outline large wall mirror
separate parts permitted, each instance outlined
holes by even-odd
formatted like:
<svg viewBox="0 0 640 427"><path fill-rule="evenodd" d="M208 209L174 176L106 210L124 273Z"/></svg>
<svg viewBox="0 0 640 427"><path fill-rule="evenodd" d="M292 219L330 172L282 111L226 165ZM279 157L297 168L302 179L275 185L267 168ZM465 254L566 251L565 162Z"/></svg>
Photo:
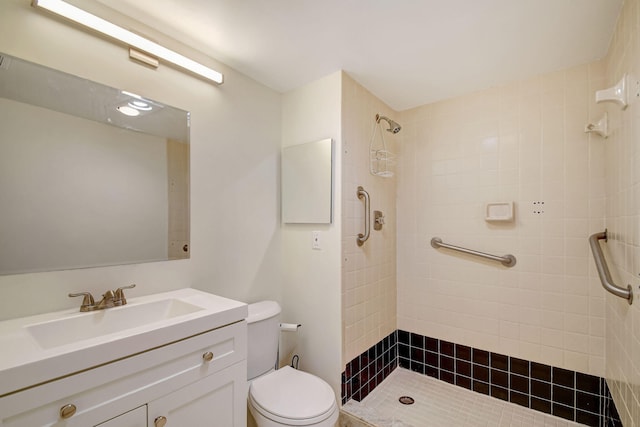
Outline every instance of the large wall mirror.
<svg viewBox="0 0 640 427"><path fill-rule="evenodd" d="M103 266L189 258L189 113L165 104L0 53L0 275Z"/></svg>

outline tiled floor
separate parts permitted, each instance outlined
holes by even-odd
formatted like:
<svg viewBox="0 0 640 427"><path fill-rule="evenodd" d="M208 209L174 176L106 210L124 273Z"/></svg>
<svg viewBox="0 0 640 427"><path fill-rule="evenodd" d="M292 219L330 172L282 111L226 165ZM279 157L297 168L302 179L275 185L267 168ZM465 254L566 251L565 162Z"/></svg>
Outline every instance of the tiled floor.
<svg viewBox="0 0 640 427"><path fill-rule="evenodd" d="M343 410L378 427L425 427L436 426L477 427L481 426L492 427L496 426L525 427L561 427L580 426L582 425L471 391L402 368L398 368L361 402L351 400L343 406ZM402 396L412 396L416 402L412 405L403 405L397 400Z"/></svg>

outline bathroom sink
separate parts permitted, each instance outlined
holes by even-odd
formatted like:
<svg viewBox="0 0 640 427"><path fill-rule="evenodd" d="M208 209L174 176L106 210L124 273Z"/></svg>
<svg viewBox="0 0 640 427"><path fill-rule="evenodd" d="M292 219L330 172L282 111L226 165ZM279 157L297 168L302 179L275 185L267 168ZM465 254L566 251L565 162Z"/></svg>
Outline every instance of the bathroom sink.
<svg viewBox="0 0 640 427"><path fill-rule="evenodd" d="M79 313L74 316L26 326L27 331L42 348L46 349L119 332L203 310L204 308L173 298L161 300L128 305L86 313Z"/></svg>
<svg viewBox="0 0 640 427"><path fill-rule="evenodd" d="M247 304L194 289L186 288L173 291L133 298L129 297L127 305L89 312L79 312L79 307L62 311L15 319L0 321L0 397L39 384L62 378L75 373L134 355L244 320L248 313Z"/></svg>

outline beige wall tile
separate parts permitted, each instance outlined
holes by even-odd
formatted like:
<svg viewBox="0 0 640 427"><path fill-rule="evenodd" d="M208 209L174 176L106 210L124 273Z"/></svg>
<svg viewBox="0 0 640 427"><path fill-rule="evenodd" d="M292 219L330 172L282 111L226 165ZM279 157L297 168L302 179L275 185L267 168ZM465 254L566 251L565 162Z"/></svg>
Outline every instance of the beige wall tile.
<svg viewBox="0 0 640 427"><path fill-rule="evenodd" d="M598 115L607 110L610 120L611 134L602 148L590 144L590 160L604 160L606 169L605 185L596 190L606 197L604 207L600 198L594 212L605 211L605 223L611 237L606 245L608 259L616 282L620 285L632 284L636 296L640 294L638 286L638 274L640 270L640 254L637 233L640 216L640 195L637 191L637 178L638 128L640 124L640 107L633 96L628 107L624 112L615 104L605 103L598 106ZM624 301L612 295L606 295L606 312L600 310L597 301L590 305L590 312L606 318L606 331L600 330L599 325L590 325L592 354L596 352L604 338L606 351L604 355L594 355L603 358L607 378L615 402L624 425L634 425L640 417L640 351L640 307L637 302L630 306ZM598 76L597 86L591 88L596 90L608 87L617 83L624 73L637 73L640 61L638 23L638 0L627 0L624 4L610 48L608 56L600 68L590 67L590 73ZM590 108L593 112L596 106L591 104ZM597 297L595 290L589 294Z"/></svg>
<svg viewBox="0 0 640 427"><path fill-rule="evenodd" d="M601 289L591 301L589 276L596 272L589 269L590 257L588 240L590 224L599 225L604 221L605 207L603 188L591 189L605 173L603 163L590 160L590 137L582 132L589 118L593 79L603 82L603 66L595 64L580 66L441 102L400 113L406 136L402 141L403 152L413 153L412 168L398 170L398 252L398 293L404 297L398 299L399 327L418 333L597 375L603 375L602 350L597 349L604 327L604 300ZM519 261L513 269L467 256L430 248L429 241L434 235L450 243L492 253L514 253ZM485 203L505 200L516 202L516 220L512 223L488 223L483 220ZM423 250L421 258L412 257L419 247ZM425 269L418 266L419 261L429 266ZM417 289L425 296L419 299Z"/></svg>
<svg viewBox="0 0 640 427"><path fill-rule="evenodd" d="M397 114L347 75L343 74L342 112L343 158L342 201L347 208L342 211L342 271L343 348L342 355L343 365L392 332L397 328L396 316L397 300L396 277L396 184L398 177L386 178L371 175L369 169L369 148L376 114L385 115L400 122ZM364 203L357 198L357 186L363 186L371 195L371 211L380 210L385 214L385 224L380 232L372 229L370 238L361 248L356 245L356 236L364 231ZM396 135L383 131L388 150L398 154L397 160L404 167L411 168L411 163L400 156L400 139L405 131L404 127L402 132Z"/></svg>

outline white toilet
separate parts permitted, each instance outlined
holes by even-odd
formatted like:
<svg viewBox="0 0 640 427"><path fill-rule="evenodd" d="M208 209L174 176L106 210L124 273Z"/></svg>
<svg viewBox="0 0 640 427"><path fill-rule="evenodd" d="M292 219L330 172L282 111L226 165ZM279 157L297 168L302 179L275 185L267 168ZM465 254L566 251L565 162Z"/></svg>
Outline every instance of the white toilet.
<svg viewBox="0 0 640 427"><path fill-rule="evenodd" d="M305 426L322 427L333 427L338 419L339 412L333 389L323 380L315 376L287 366L276 370L280 329L280 317L281 309L276 301L263 301L249 305L248 324L248 378L249 382L248 403L249 409L259 427Z"/></svg>

